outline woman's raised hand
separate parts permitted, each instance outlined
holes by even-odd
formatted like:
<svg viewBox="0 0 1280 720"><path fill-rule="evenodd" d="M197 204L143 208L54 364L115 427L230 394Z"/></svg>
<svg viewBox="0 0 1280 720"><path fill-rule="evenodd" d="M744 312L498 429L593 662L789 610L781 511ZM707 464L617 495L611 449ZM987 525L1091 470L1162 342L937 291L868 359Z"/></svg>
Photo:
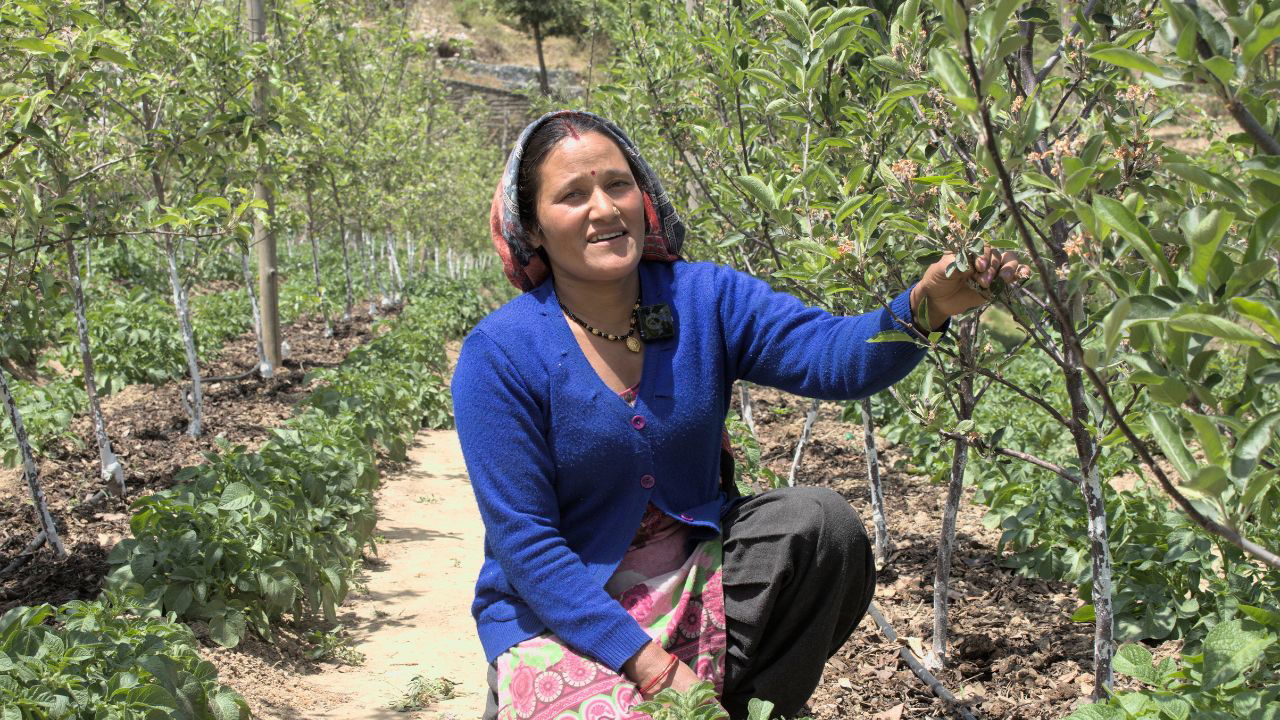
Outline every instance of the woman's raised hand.
<svg viewBox="0 0 1280 720"><path fill-rule="evenodd" d="M928 267L920 281L912 290L910 300L913 313L919 315L924 300L929 318L916 317L917 326L935 331L950 317L987 303L990 298L971 286L970 281L982 288L990 288L997 277L1010 284L1030 277L1031 268L1023 264L1015 253L987 247L967 271L954 270L948 278L947 269L955 260L955 254L949 252Z"/></svg>

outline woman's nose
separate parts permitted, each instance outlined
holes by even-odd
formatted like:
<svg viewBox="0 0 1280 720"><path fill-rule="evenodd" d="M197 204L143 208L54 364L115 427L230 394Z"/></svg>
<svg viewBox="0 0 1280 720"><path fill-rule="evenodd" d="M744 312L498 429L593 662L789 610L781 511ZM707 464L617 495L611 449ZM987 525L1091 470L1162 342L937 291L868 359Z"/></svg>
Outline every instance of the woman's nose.
<svg viewBox="0 0 1280 720"><path fill-rule="evenodd" d="M596 187L592 192L590 199L590 219L603 221L613 219L615 212L615 205L611 197L606 193L602 187Z"/></svg>

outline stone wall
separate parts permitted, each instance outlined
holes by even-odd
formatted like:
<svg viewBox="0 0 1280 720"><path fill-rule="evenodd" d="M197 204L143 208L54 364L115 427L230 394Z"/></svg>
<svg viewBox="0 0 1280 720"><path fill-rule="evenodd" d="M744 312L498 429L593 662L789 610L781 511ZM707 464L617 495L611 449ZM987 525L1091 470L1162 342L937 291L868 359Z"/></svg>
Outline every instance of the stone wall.
<svg viewBox="0 0 1280 720"><path fill-rule="evenodd" d="M496 144L505 151L525 125L537 117L531 98L538 94L538 68L510 65L493 65L457 58L443 60L444 82L448 88L450 100L458 105L470 107L475 113L473 120L487 127ZM583 94L576 74L566 71L549 71L548 76L554 96L562 98L562 106L572 107L575 99Z"/></svg>

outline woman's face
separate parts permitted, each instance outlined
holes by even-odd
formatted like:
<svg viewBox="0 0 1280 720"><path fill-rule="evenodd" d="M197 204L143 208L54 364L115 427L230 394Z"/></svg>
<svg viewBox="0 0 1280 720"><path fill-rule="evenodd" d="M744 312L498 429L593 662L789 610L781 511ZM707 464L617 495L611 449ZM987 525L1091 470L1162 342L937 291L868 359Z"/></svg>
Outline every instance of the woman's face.
<svg viewBox="0 0 1280 720"><path fill-rule="evenodd" d="M598 131L567 136L548 153L539 170L536 216L540 227L532 236L534 247L544 247L556 278L585 282L607 282L619 280L634 272L643 252L644 214L642 194L622 152L614 142Z"/></svg>

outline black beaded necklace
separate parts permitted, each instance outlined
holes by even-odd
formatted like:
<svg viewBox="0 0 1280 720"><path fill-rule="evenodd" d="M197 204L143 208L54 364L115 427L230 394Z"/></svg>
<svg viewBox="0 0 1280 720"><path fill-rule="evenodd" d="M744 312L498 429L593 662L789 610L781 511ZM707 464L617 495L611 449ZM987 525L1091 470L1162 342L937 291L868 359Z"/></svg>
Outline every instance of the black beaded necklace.
<svg viewBox="0 0 1280 720"><path fill-rule="evenodd" d="M630 326L628 332L624 335L616 335L599 330L593 327L580 318L561 302L558 304L567 316L592 334L610 341L624 341L628 350L635 353L641 352L642 344L636 333L636 328L641 299L637 298L631 311L630 318Z"/></svg>

